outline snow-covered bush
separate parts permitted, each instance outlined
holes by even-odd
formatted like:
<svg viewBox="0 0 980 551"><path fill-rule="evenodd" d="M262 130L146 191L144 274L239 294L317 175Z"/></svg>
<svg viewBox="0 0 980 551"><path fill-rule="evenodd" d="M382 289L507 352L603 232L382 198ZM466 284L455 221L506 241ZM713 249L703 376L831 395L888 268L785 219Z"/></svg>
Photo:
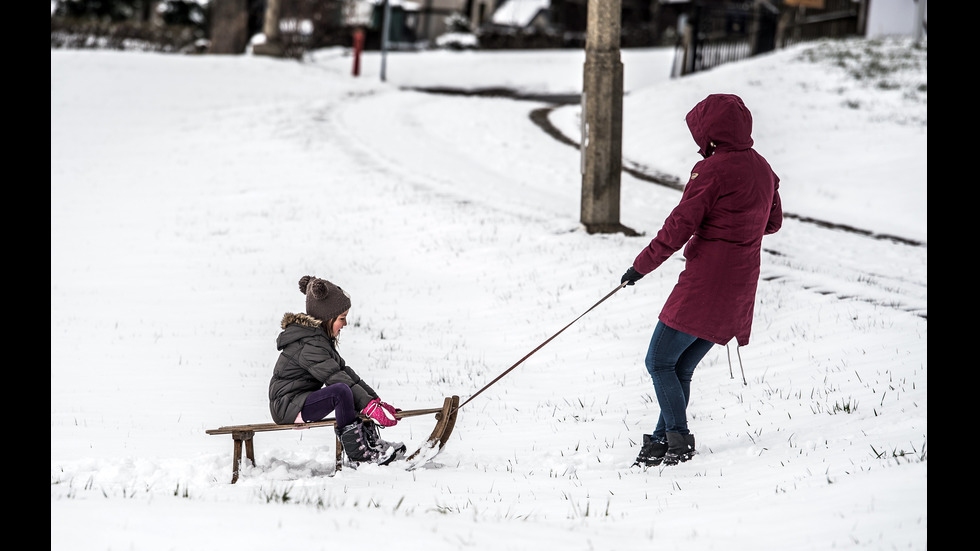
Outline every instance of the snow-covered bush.
<svg viewBox="0 0 980 551"><path fill-rule="evenodd" d="M441 48L457 50L471 49L475 49L479 47L479 42L476 36L472 33L449 32L438 36L435 41L437 47Z"/></svg>
<svg viewBox="0 0 980 551"><path fill-rule="evenodd" d="M469 21L465 16L458 12L454 12L445 18L446 32L435 39L436 46L440 48L457 50L474 49L479 48L479 41L473 30Z"/></svg>

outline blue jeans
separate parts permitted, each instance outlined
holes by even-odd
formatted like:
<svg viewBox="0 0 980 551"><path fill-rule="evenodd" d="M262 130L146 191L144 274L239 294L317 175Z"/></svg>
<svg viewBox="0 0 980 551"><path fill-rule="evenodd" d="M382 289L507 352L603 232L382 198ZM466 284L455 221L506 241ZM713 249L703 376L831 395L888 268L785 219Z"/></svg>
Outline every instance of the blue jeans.
<svg viewBox="0 0 980 551"><path fill-rule="evenodd" d="M658 321L649 346L645 361L646 367L651 376L660 408L660 414L657 425L652 435L655 440L666 442L666 432L676 432L682 434L689 434L686 411L690 395L690 386L694 371L698 364L712 347L714 343L674 329Z"/></svg>

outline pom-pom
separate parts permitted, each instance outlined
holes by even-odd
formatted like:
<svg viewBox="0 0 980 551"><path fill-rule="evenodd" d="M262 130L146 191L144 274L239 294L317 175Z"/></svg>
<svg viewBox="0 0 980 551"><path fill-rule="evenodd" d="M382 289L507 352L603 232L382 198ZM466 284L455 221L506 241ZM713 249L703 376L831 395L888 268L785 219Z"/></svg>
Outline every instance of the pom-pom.
<svg viewBox="0 0 980 551"><path fill-rule="evenodd" d="M309 289L310 294L314 299L318 300L322 300L327 298L328 293L328 289L327 284L324 280L320 279L314 279Z"/></svg>
<svg viewBox="0 0 980 551"><path fill-rule="evenodd" d="M305 275L299 281L299 290L305 295L307 291L307 288L311 279L313 279L313 276Z"/></svg>

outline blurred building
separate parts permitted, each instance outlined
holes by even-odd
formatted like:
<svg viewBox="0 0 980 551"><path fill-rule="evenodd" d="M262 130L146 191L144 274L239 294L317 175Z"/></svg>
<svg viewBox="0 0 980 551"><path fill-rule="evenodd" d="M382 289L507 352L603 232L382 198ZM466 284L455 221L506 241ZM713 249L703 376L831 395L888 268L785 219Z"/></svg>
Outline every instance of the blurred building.
<svg viewBox="0 0 980 551"><path fill-rule="evenodd" d="M248 37L257 26L254 15L263 16L267 6L277 3L282 42L295 52L332 45L351 44L351 31L358 27L366 32L368 50L379 47L386 12L388 19L388 46L393 49L420 49L434 46L447 33L473 33L479 40L479 48L582 48L585 44L588 0L210 0L214 19L232 21L243 8L248 10ZM819 37L863 35L908 34L924 30L926 0L621 0L621 47L676 46L750 40L748 51L756 53ZM708 54L708 49L687 56L694 62ZM224 7L225 16L217 17L219 7ZM214 35L220 21L212 22ZM231 46L229 52L237 51L238 45Z"/></svg>

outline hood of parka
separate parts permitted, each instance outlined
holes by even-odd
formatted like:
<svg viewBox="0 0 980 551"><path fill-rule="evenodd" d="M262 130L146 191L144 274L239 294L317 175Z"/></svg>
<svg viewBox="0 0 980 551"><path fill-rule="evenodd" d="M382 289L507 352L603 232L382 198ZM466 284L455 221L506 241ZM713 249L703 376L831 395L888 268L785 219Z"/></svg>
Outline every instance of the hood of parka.
<svg viewBox="0 0 980 551"><path fill-rule="evenodd" d="M280 351L287 345L298 340L320 333L324 332L321 321L305 313L286 313L283 318L281 324L283 331L277 338L277 346Z"/></svg>
<svg viewBox="0 0 980 551"><path fill-rule="evenodd" d="M752 127L752 115L738 96L731 94L711 94L695 106L686 116L686 122L695 142L699 147L699 152L705 159L717 151L732 151L750 149L754 143L751 137Z"/></svg>

